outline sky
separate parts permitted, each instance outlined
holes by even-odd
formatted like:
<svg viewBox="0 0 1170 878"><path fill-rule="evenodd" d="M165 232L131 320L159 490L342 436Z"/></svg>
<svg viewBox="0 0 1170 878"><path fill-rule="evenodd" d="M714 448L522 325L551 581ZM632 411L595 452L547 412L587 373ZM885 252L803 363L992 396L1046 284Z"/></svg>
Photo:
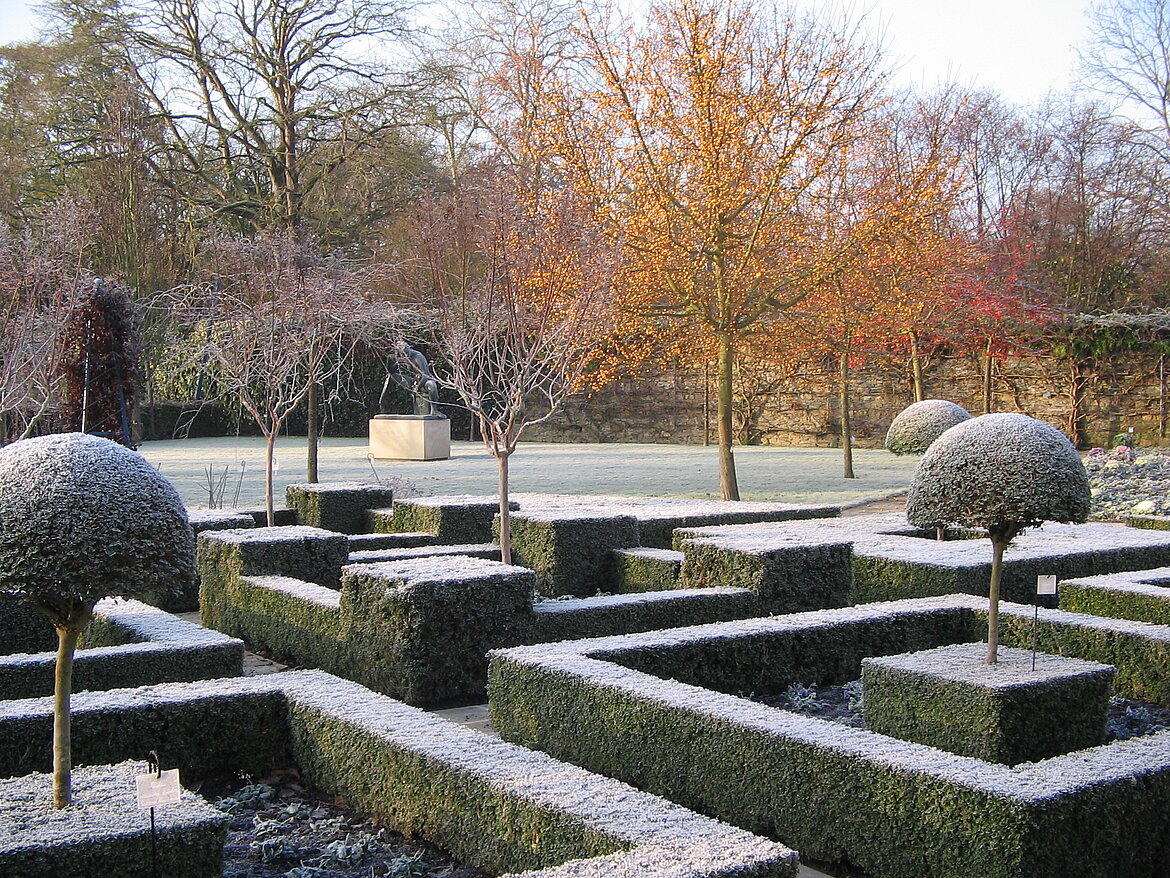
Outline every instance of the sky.
<svg viewBox="0 0 1170 878"><path fill-rule="evenodd" d="M858 0L853 8L867 10L869 23L883 32L889 56L898 67L897 81L927 88L950 78L967 87L982 87L998 92L1008 101L1022 104L1035 103L1050 90L1067 91L1076 63L1075 46L1087 38L1086 10L1091 0ZM31 37L36 21L28 0L0 0L0 43ZM822 6L825 0L794 0L798 6Z"/></svg>

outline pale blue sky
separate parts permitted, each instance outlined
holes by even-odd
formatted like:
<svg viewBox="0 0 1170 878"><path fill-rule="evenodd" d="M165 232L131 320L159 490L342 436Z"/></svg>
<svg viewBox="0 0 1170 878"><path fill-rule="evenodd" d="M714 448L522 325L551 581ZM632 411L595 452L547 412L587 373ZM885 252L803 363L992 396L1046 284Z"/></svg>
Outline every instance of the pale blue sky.
<svg viewBox="0 0 1170 878"><path fill-rule="evenodd" d="M955 79L965 86L984 86L1000 93L1008 100L1020 103L1033 103L1051 89L1059 91L1068 89L1076 58L1073 47L1087 37L1085 12L1090 0L864 0L853 7L869 9L872 26L884 29L885 40L891 59L900 61L899 80L929 87L945 79ZM0 0L0 43L26 38L32 34L35 22L27 0ZM825 0L795 0L798 5L821 6Z"/></svg>

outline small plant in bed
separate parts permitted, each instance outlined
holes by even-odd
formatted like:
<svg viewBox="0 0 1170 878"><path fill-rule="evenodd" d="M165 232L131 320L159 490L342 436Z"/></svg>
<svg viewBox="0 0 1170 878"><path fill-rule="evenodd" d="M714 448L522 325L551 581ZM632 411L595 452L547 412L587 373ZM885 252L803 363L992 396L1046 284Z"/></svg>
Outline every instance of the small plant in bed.
<svg viewBox="0 0 1170 878"><path fill-rule="evenodd" d="M341 800L321 794L304 784L297 770L288 768L257 782L235 777L223 777L206 782L199 791L232 819L224 852L224 878L487 878L487 873L455 862L448 854L430 844L409 840L348 809Z"/></svg>

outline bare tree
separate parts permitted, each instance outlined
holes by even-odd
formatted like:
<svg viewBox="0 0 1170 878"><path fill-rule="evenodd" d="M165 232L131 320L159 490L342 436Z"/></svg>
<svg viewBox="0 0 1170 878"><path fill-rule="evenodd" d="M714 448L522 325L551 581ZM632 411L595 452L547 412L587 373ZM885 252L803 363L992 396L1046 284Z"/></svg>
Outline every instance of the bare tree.
<svg viewBox="0 0 1170 878"><path fill-rule="evenodd" d="M19 237L0 226L0 416L0 442L32 435L39 421L59 403L63 376L57 367L65 340L63 330L79 301L79 294L91 282L83 254L89 234L88 216L73 201L63 200L52 205L40 226Z"/></svg>
<svg viewBox="0 0 1170 878"><path fill-rule="evenodd" d="M439 380L454 390L476 419L485 445L498 462L501 560L510 564L509 461L526 429L551 418L593 364L592 356L608 337L608 289L613 251L593 230L580 206L562 194L532 194L516 188L495 188L430 201L421 213L417 231L425 267L422 284L434 298L442 359L435 371Z"/></svg>
<svg viewBox="0 0 1170 878"><path fill-rule="evenodd" d="M202 253L206 281L173 291L166 297L179 334L195 341L185 346L188 362L207 367L207 376L252 417L266 439L265 495L268 524L273 524L273 458L276 439L288 418L317 383L344 385L355 346L394 337L398 312L391 306L372 301L378 271L336 258L322 258L288 231L274 231L252 240L236 238L212 239Z"/></svg>

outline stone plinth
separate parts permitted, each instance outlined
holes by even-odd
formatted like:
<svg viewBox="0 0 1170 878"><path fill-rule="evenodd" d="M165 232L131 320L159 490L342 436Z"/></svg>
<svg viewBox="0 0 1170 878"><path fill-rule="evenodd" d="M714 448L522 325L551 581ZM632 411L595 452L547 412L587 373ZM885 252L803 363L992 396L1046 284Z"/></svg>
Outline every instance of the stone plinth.
<svg viewBox="0 0 1170 878"><path fill-rule="evenodd" d="M946 646L924 651L863 660L862 673L867 728L881 734L936 747L952 753L1009 765L1039 760L1099 745L1105 742L1106 718L1115 667L1093 662L1038 653L1033 671L1031 651L1000 647L998 664L985 663L986 644L975 643Z"/></svg>
<svg viewBox="0 0 1170 878"><path fill-rule="evenodd" d="M444 460L450 458L450 420L444 417L432 415L378 415L369 420L370 452L375 459L422 460Z"/></svg>

